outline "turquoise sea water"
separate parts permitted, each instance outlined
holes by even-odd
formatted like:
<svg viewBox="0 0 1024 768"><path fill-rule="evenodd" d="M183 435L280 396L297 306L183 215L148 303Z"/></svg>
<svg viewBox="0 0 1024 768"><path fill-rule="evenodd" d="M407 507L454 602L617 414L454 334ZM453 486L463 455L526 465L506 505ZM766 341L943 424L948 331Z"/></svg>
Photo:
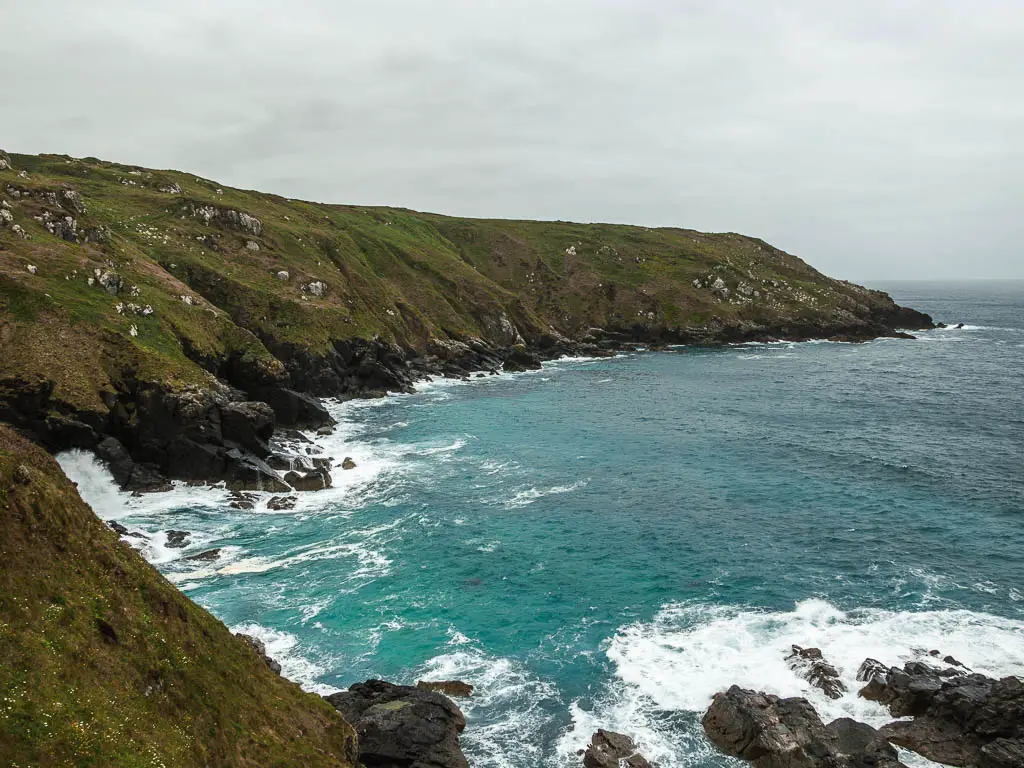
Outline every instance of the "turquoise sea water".
<svg viewBox="0 0 1024 768"><path fill-rule="evenodd" d="M321 692L373 676L401 682L457 677L477 685L463 742L474 766L578 766L576 752L598 726L630 733L661 766L731 766L704 741L698 720L713 693L733 683L811 699L827 719L844 714L880 724L885 713L851 694L836 702L823 698L785 667L789 644L818 645L855 692L855 668L868 655L896 665L934 647L990 674L1024 674L1024 284L882 284L899 301L966 328L924 332L917 341L780 344L633 354L607 360L560 361L528 374L425 384L417 394L331 406L342 422L336 435L319 440L326 453L356 458L357 470L335 473L337 488L305 496L292 512L230 510L224 491L187 489L139 500L124 497L89 456L66 454L61 461L100 514L154 535L143 552L192 597L234 628L262 635L288 675ZM162 531L173 528L194 532L185 552L163 547ZM223 547L222 560L202 565L182 558L211 547Z"/></svg>

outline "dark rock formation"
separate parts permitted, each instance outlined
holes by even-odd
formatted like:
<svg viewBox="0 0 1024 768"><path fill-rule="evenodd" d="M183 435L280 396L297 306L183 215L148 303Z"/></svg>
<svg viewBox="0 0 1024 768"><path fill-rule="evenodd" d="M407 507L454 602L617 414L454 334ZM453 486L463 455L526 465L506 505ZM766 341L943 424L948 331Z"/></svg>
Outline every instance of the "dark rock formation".
<svg viewBox="0 0 1024 768"><path fill-rule="evenodd" d="M528 350L525 346L520 344L515 346L510 349L504 361L503 367L506 372L519 372L529 370L535 370L541 368L541 361L536 355Z"/></svg>
<svg viewBox="0 0 1024 768"><path fill-rule="evenodd" d="M841 719L825 726L807 699L799 698L782 699L776 696L742 689L734 685L728 691L716 694L702 721L705 732L711 741L726 754L752 762L758 768L898 768L901 764L894 749L870 726L847 719Z"/></svg>
<svg viewBox="0 0 1024 768"><path fill-rule="evenodd" d="M817 648L803 648L793 644L792 652L786 659L789 663L790 668L817 688L821 690L829 697L835 699L841 698L846 689L839 676L838 671L824 660L821 650Z"/></svg>
<svg viewBox="0 0 1024 768"><path fill-rule="evenodd" d="M417 688L440 693L450 697L471 697L473 690L473 686L467 683L455 680L445 681L421 681L417 681Z"/></svg>
<svg viewBox="0 0 1024 768"><path fill-rule="evenodd" d="M592 737L589 745L584 754L583 761L584 768L651 768L651 764L638 752L634 743L628 736L610 731L599 729Z"/></svg>
<svg viewBox="0 0 1024 768"><path fill-rule="evenodd" d="M884 726L879 732L888 740L940 763L968 768L1007 768L1024 766L1024 683L1014 676L997 680L978 674L966 674L962 668L937 669L921 662L909 662L901 669L892 667L882 680L877 675L860 694L887 706L894 717L914 717L912 721L897 721Z"/></svg>
<svg viewBox="0 0 1024 768"><path fill-rule="evenodd" d="M274 410L267 404L260 402L233 402L223 405L220 410L223 436L226 441L232 441L259 457L264 459L270 455L270 449L267 443L273 435L275 424Z"/></svg>
<svg viewBox="0 0 1024 768"><path fill-rule="evenodd" d="M293 509L297 501L296 496L273 496L267 503L267 509L278 511Z"/></svg>
<svg viewBox="0 0 1024 768"><path fill-rule="evenodd" d="M171 530L166 531L166 546L170 548L182 548L186 546L190 533L185 531L171 529Z"/></svg>
<svg viewBox="0 0 1024 768"><path fill-rule="evenodd" d="M330 474L325 468L317 468L307 473L301 473L294 471L289 471L284 477L284 481L296 491L316 491L331 487L332 481Z"/></svg>
<svg viewBox="0 0 1024 768"><path fill-rule="evenodd" d="M143 539L149 539L146 535L137 531L131 531L122 524L114 520L108 520L107 523L119 536Z"/></svg>
<svg viewBox="0 0 1024 768"><path fill-rule="evenodd" d="M282 669L280 664L275 660L267 655L265 644L258 638L252 635L241 633L235 633L235 636L245 641L267 665L274 673L280 675Z"/></svg>
<svg viewBox="0 0 1024 768"><path fill-rule="evenodd" d="M345 457L343 461L341 466L343 470L350 470L356 468L357 465L351 457Z"/></svg>
<svg viewBox="0 0 1024 768"><path fill-rule="evenodd" d="M465 719L458 707L449 699L441 694L409 686L400 686L378 680L371 680L351 686L347 691L330 695L325 698L357 731L360 762L374 768L469 768L461 749L458 736L465 727Z"/></svg>

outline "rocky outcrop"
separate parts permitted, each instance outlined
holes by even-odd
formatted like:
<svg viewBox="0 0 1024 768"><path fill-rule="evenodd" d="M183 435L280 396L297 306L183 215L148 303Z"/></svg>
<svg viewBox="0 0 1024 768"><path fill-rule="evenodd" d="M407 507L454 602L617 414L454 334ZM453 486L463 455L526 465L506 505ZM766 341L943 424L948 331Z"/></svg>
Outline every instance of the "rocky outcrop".
<svg viewBox="0 0 1024 768"><path fill-rule="evenodd" d="M583 764L585 768L651 768L651 764L639 753L633 741L626 735L600 729L592 736L591 741L583 755Z"/></svg>
<svg viewBox="0 0 1024 768"><path fill-rule="evenodd" d="M846 689L840 678L836 668L824 660L821 650L817 648L803 648L793 644L791 654L786 659L791 669L829 697L835 699L841 698Z"/></svg>
<svg viewBox="0 0 1024 768"><path fill-rule="evenodd" d="M459 735L465 727L465 718L457 706L448 698L438 693L409 686L401 686L378 680L370 680L352 686L346 691L324 697L355 728L358 738L358 752L360 763L375 768L469 768L459 743Z"/></svg>
<svg viewBox="0 0 1024 768"><path fill-rule="evenodd" d="M1024 682L1014 676L996 680L983 675L966 673L962 667L938 669L922 662L909 662L902 668L891 667L884 676L878 671L860 695L886 705L893 717L913 717L886 725L879 732L888 740L940 763L968 768L1018 768L1024 764Z"/></svg>
<svg viewBox="0 0 1024 768"><path fill-rule="evenodd" d="M710 740L726 754L749 761L757 768L901 768L896 752L871 726L844 718L825 725L809 702L802 698L782 698L733 686L727 691L716 694L701 723Z"/></svg>

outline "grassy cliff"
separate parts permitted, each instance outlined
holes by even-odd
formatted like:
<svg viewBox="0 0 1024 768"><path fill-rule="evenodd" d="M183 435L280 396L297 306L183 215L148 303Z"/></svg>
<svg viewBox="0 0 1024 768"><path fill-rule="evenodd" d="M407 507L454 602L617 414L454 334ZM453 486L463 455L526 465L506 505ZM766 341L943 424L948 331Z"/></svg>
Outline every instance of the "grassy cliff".
<svg viewBox="0 0 1024 768"><path fill-rule="evenodd" d="M0 642L0 765L15 767L53 766L147 768L198 766L340 768L355 764L354 732L327 703L272 672L247 643L233 636L223 624L186 598L99 521L55 463L43 450L0 424Z"/></svg>
<svg viewBox="0 0 1024 768"><path fill-rule="evenodd" d="M337 384L303 376L303 367L354 340L385 344L418 355L437 342L480 340L495 347L626 334L639 341L879 334L899 325L925 324L916 313L907 314L884 294L828 278L794 257L750 236L616 225L459 219L398 209L319 204L225 187L193 175L62 156L0 155L0 384L0 390L43 381L52 391L53 407L105 417L111 393L128 378L177 386L213 386L217 376L245 389L251 380L282 381L327 395Z"/></svg>

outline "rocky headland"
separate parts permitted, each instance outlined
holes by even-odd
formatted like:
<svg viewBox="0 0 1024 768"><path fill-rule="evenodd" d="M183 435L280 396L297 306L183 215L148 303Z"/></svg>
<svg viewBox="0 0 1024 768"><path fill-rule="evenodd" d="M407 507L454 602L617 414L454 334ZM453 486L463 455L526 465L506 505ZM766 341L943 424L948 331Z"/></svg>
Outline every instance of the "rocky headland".
<svg viewBox="0 0 1024 768"><path fill-rule="evenodd" d="M751 236L617 225L461 219L390 208L325 205L230 188L187 174L56 155L0 155L0 419L19 427L52 451L76 447L97 450L125 489L142 492L166 489L168 481L225 482L233 490L315 490L329 485L331 468L296 462L294 451L273 441L281 429L328 429L332 422L318 398L351 398L409 391L424 378L528 370L558 356L603 355L644 346L699 345L820 338L859 341L932 326L931 317L896 304L885 294L825 276L797 258Z"/></svg>

